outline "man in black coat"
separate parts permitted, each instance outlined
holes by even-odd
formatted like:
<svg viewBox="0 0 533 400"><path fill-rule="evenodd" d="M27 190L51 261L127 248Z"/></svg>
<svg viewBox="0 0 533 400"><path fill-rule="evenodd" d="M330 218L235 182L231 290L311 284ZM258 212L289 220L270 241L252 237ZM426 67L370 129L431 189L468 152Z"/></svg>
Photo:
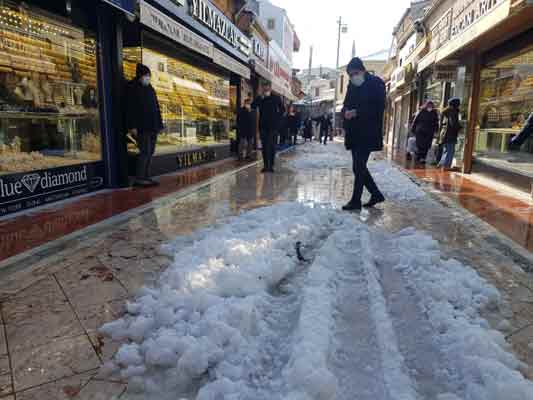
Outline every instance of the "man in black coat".
<svg viewBox="0 0 533 400"><path fill-rule="evenodd" d="M386 200L374 181L367 167L370 154L383 149L383 123L386 94L384 82L379 78L367 72L363 62L358 58L353 58L347 66L347 72L350 77L350 80L342 112L345 120L344 125L346 131L345 142L346 149L352 151L353 163L353 169L355 176L354 189L351 201L342 208L347 211L360 211L362 207L361 200L364 187L371 193L371 200L362 206L370 208Z"/></svg>
<svg viewBox="0 0 533 400"><path fill-rule="evenodd" d="M138 63L136 71L136 77L129 83L127 102L127 111L126 120L128 130L135 136L139 152L137 163L136 179L133 185L145 187L159 184L150 178L150 169L158 134L162 131L164 127L161 115L159 103L155 91L150 82L151 78L151 70L146 66Z"/></svg>
<svg viewBox="0 0 533 400"><path fill-rule="evenodd" d="M251 99L246 99L244 102L244 106L239 111L237 117L237 130L238 146L239 160L251 160L253 140L256 128L256 121L255 114L251 108Z"/></svg>
<svg viewBox="0 0 533 400"><path fill-rule="evenodd" d="M284 108L281 99L276 95L272 94L271 84L267 82L262 85L262 95L255 100L252 107L259 110L259 126L264 164L264 168L262 172L274 172L274 168L277 138L279 124L284 112Z"/></svg>

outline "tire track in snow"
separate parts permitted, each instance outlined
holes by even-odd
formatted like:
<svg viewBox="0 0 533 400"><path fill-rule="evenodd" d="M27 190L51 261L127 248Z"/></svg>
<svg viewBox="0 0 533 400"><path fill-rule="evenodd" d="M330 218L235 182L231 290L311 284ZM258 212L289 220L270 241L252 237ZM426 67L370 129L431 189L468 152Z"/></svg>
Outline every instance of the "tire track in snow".
<svg viewBox="0 0 533 400"><path fill-rule="evenodd" d="M359 242L352 239L347 243L343 243L342 251L347 255L345 262L337 266L338 270L335 278L336 282L336 308L334 313L335 325L335 330L329 362L332 371L338 380L337 400L387 400L388 398L383 375L381 369L381 360L378 342L375 333L375 325L370 314L370 304L367 279L362 270L359 251ZM352 249L356 247L356 251L348 251L345 249Z"/></svg>
<svg viewBox="0 0 533 400"><path fill-rule="evenodd" d="M445 363L444 358L432 339L434 334L425 315L418 305L418 301L408 288L401 273L394 269L395 263L392 259L381 264L381 259L378 268L382 277L381 282L394 329L397 333L399 349L403 355L405 364L416 384L417 391L423 399L435 399L440 393L446 393L452 389L445 384L449 381L442 373L442 367ZM380 241L381 246L386 246L386 241Z"/></svg>
<svg viewBox="0 0 533 400"><path fill-rule="evenodd" d="M375 262L375 256L372 244L371 235L367 228L361 229L360 246L360 255L362 268L366 277L368 293L370 302L370 313L375 325L375 333L380 351L381 363L385 384L388 394L388 399L393 400L414 400L418 398L412 381L407 371L404 358L399 348L398 341L391 317L387 308L387 304L384 293L384 289L380 283L382 279Z"/></svg>

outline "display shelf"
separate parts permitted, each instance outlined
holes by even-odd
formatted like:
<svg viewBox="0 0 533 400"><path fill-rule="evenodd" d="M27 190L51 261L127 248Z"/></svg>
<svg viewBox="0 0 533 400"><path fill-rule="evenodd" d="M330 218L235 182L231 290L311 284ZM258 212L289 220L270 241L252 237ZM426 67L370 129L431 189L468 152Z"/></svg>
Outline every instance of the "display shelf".
<svg viewBox="0 0 533 400"><path fill-rule="evenodd" d="M0 118L13 119L82 119L90 117L94 117L94 113L89 112L85 113L62 113L30 112L18 112L4 111L0 111Z"/></svg>

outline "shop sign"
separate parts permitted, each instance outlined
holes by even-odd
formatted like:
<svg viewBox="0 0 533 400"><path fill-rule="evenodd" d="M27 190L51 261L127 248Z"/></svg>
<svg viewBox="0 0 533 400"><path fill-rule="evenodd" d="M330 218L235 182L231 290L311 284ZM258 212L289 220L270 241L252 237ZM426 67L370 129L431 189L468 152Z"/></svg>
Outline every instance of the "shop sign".
<svg viewBox="0 0 533 400"><path fill-rule="evenodd" d="M502 3L504 0L463 0L456 3L454 7L454 12L453 23L451 31L451 37L453 38L459 35Z"/></svg>
<svg viewBox="0 0 533 400"><path fill-rule="evenodd" d="M200 150L188 152L180 153L176 156L176 160L178 165L178 169L184 169L215 161L217 160L217 154L216 150L212 149L205 150Z"/></svg>
<svg viewBox="0 0 533 400"><path fill-rule="evenodd" d="M435 81L444 82L455 82L457 78L457 67L453 66L453 67L436 67L433 73L433 78Z"/></svg>
<svg viewBox="0 0 533 400"><path fill-rule="evenodd" d="M504 20L509 16L510 12L511 0L463 0L454 5L451 32L451 39L438 50L436 62L441 61L479 37Z"/></svg>
<svg viewBox="0 0 533 400"><path fill-rule="evenodd" d="M253 41L253 54L255 58L260 60L264 62L266 61L267 53L267 48L264 42L255 35L254 34Z"/></svg>
<svg viewBox="0 0 533 400"><path fill-rule="evenodd" d="M215 63L236 74L246 79L250 79L251 75L250 69L236 60L215 48L214 47L212 56L214 63Z"/></svg>
<svg viewBox="0 0 533 400"><path fill-rule="evenodd" d="M42 171L38 171L20 174L5 175L0 178L0 216L39 206L90 192L102 188L104 184L104 180L98 170L97 164L83 164L79 165L59 168Z"/></svg>
<svg viewBox="0 0 533 400"><path fill-rule="evenodd" d="M135 8L136 0L103 0L106 2L130 14L134 14L135 10Z"/></svg>
<svg viewBox="0 0 533 400"><path fill-rule="evenodd" d="M212 57L213 47L211 43L183 26L175 21L144 1L141 1L141 8L140 19L141 23L179 43L197 52L210 58Z"/></svg>
<svg viewBox="0 0 533 400"><path fill-rule="evenodd" d="M432 51L437 49L444 45L450 39L452 20L452 9L449 9L433 27L431 30L431 37L430 50Z"/></svg>
<svg viewBox="0 0 533 400"><path fill-rule="evenodd" d="M246 56L250 56L250 49L251 45L249 39L220 11L206 0L189 0L190 5L189 8L190 14L195 18L233 46Z"/></svg>

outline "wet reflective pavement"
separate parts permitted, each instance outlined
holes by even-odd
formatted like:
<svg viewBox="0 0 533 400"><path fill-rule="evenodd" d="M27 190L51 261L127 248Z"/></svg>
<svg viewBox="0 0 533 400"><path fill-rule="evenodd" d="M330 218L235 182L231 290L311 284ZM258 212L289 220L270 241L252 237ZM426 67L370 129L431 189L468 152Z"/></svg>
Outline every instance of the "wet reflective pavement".
<svg viewBox="0 0 533 400"><path fill-rule="evenodd" d="M0 398L16 393L17 400L116 399L125 391L125 384L118 379L100 378L98 368L114 354L119 344L102 338L97 333L97 327L122 315L125 301L136 293L143 284L152 282L171 261L158 250L161 244L176 237L222 221L227 217L252 209L284 201L301 201L313 206L341 207L351 195L353 175L346 169L293 171L283 164L275 175L260 175L257 165L253 165L235 174L227 175L194 191L168 198L122 220L65 242L42 254L15 263L0 276L1 319L0 330ZM498 314L486 316L497 325L504 317L517 329L533 320L533 312L528 302L533 302L533 293L523 287L530 279L522 270L531 267L531 259L512 242L488 227L475 216L437 197L428 198L404 203L389 202L379 209L358 214L347 214L346 218L358 218L371 225L393 231L412 226L429 233L440 242L446 255L456 258L478 270L480 274L502 290L509 305ZM124 196L106 207L101 203L103 215L114 215L110 210L127 209L126 204L139 204L137 198L156 198L153 192L125 191ZM526 329L510 338L520 358L533 366L533 350L527 347L533 336L533 329ZM86 198L88 208L94 207L94 200ZM531 370L524 370L528 376L533 377ZM66 214L64 209L55 211Z"/></svg>
<svg viewBox="0 0 533 400"><path fill-rule="evenodd" d="M132 209L145 205L153 201L190 186L199 184L219 175L243 166L243 164L233 160L229 160L208 166L191 169L175 175L169 175L159 178L161 186L147 189L133 188L102 192L81 198L71 200L25 213L19 216L4 218L0 219L0 262L23 252L43 245Z"/></svg>

